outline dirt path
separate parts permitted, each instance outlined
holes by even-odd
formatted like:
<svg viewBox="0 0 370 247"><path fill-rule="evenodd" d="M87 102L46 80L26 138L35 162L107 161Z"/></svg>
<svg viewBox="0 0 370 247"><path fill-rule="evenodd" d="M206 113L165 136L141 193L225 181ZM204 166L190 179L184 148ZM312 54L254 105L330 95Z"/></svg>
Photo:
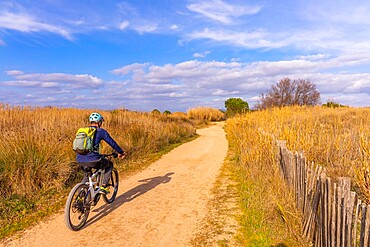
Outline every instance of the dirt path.
<svg viewBox="0 0 370 247"><path fill-rule="evenodd" d="M4 246L101 246L174 246L178 247L189 246L189 242L196 231L199 224L206 214L206 205L209 199L214 182L225 157L228 145L221 124L209 128L198 130L200 137L173 150L147 169L120 182L120 188L115 202L110 205L103 204L103 199L91 212L88 221L87 226L78 232L72 232L65 227L63 212L40 224L22 233L21 237L10 242L0 244Z"/></svg>

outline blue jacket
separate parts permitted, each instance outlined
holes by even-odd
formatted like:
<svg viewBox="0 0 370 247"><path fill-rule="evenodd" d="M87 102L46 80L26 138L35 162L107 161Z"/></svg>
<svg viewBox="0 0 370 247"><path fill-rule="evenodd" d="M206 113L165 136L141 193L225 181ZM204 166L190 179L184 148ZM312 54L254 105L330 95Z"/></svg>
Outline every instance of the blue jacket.
<svg viewBox="0 0 370 247"><path fill-rule="evenodd" d="M118 145L105 129L101 128L97 128L95 135L94 142L94 147L99 147L101 141L103 140L111 146L114 150L120 154L124 153L120 146ZM98 160L103 156L101 155L100 155L98 151L96 153L95 151L85 155L77 154L76 158L77 162L93 162ZM99 148L96 149L99 150Z"/></svg>

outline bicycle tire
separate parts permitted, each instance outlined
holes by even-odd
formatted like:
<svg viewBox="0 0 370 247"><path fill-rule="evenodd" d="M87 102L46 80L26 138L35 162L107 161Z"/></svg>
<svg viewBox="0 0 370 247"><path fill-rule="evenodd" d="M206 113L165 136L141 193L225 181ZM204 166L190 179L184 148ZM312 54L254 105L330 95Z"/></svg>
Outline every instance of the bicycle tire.
<svg viewBox="0 0 370 247"><path fill-rule="evenodd" d="M115 199L118 191L119 182L119 178L117 169L115 168L113 168L111 175L111 176L107 185L109 187L110 193L108 194L103 194L103 200L108 204L112 203Z"/></svg>
<svg viewBox="0 0 370 247"><path fill-rule="evenodd" d="M90 194L88 185L80 183L74 186L69 195L65 207L65 221L66 225L70 230L77 231L81 229L85 224L87 220L90 210Z"/></svg>

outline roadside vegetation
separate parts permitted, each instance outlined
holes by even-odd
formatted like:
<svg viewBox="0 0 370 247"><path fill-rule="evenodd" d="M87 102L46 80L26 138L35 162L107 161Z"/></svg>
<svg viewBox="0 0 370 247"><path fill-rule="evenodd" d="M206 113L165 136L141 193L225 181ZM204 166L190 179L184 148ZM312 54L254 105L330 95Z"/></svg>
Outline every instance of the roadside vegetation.
<svg viewBox="0 0 370 247"><path fill-rule="evenodd" d="M370 202L370 138L370 108L338 108L316 107L294 107L290 108L273 109L265 112L257 112L254 118L259 119L258 123L259 128L282 140L286 140L288 148L295 151L303 151L308 160L325 167L327 175L334 179L338 177L350 177L354 186L362 196L363 201Z"/></svg>
<svg viewBox="0 0 370 247"><path fill-rule="evenodd" d="M235 163L235 155L231 149L229 149L214 185L210 199L207 205L207 214L203 220L198 224L199 228L191 241L192 246L234 246L232 247L242 246L235 237L237 235L239 228L239 223L238 219L241 214L238 202L240 200L238 188L238 177L239 172Z"/></svg>
<svg viewBox="0 0 370 247"><path fill-rule="evenodd" d="M328 176L334 179L344 176L350 177L355 188L361 194L362 200L369 202L370 176L370 108L341 108L315 107L294 107L272 108L261 111L256 111L227 120L226 129L230 145L236 150L236 160L240 169L241 187L241 203L243 207L243 217L241 218L242 232L239 239L247 246L274 246L278 244L284 244L288 246L300 246L305 244L300 237L300 214L296 211L294 201L281 178L276 159L276 146L273 139L286 140L289 149L295 151L303 151L308 160L325 167Z"/></svg>
<svg viewBox="0 0 370 247"><path fill-rule="evenodd" d="M229 141L230 149L234 151L234 171L239 197L239 204L241 208L241 215L239 219L240 229L237 239L242 246L308 246L301 237L301 223L299 211L295 207L294 198L280 176L280 172L276 163L276 149L273 141L271 137L262 135L258 129L256 113L250 113L243 116L228 119L226 126L227 137Z"/></svg>
<svg viewBox="0 0 370 247"><path fill-rule="evenodd" d="M139 169L141 165L150 161L177 145L196 136L196 130L193 122L186 117L169 114L158 114L131 112L126 110L103 111L99 110L85 110L47 107L45 108L13 107L6 105L0 105L0 226L0 239L32 224L43 216L60 209L71 186L80 181L82 175L78 170L75 161L75 154L72 149L72 142L78 128L88 125L88 116L93 111L98 111L104 116L105 120L104 126L121 146L129 154L127 160L123 161L116 160L116 166L124 173ZM103 145L103 153L112 151L107 144Z"/></svg>
<svg viewBox="0 0 370 247"><path fill-rule="evenodd" d="M200 106L201 107L196 107L188 110L187 115L189 118L198 122L198 124L206 124L213 121L221 121L225 120L225 113L217 109L212 108L208 107L204 107Z"/></svg>

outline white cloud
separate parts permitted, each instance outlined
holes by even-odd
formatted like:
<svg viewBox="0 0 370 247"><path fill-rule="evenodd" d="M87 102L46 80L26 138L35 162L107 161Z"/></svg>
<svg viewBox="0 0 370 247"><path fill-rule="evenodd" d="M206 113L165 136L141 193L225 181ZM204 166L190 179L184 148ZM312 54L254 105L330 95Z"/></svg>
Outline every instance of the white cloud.
<svg viewBox="0 0 370 247"><path fill-rule="evenodd" d="M235 62L219 62L215 61L207 62L192 60L176 64L168 64L161 66L145 64L134 64L123 67L121 73L129 76L125 87L126 93L131 98L149 100L149 105L153 104L158 101L168 102L169 98L176 96L180 99L188 102L192 101L198 105L202 104L203 99L214 102L214 107L221 108L220 102L229 97L240 97L248 99L251 106L256 103L261 93L265 93L270 87L284 77L307 79L316 84L319 90L324 95L330 93L349 96L342 99L350 99L349 95L357 95L361 93L370 96L370 73L336 73L324 72L328 70L337 69L344 66L351 66L365 62L365 55L355 54L332 57L320 54L304 55L300 59L281 61L263 61L244 64ZM362 103L339 102L350 105L365 105L370 103L363 96Z"/></svg>
<svg viewBox="0 0 370 247"><path fill-rule="evenodd" d="M97 77L86 74L75 74L77 75L60 73L40 74L26 74L21 71L16 70L7 71L7 74L12 76L17 80L8 81L4 82L4 85L12 86L25 87L42 87L46 88L51 87L65 87L67 86L73 88L77 88L90 87L94 88L98 87L102 85L103 81Z"/></svg>
<svg viewBox="0 0 370 247"><path fill-rule="evenodd" d="M354 0L353 1L337 0L334 7L332 1L314 1L306 2L304 6L306 10L303 14L308 20L315 21L323 23L344 24L357 25L366 25L370 24L370 5L368 1Z"/></svg>
<svg viewBox="0 0 370 247"><path fill-rule="evenodd" d="M230 45L253 49L260 48L277 48L285 46L289 44L284 40L269 40L269 34L261 30L254 31L250 32L246 31L239 31L216 29L212 29L206 28L201 31L194 31L188 34L187 37L190 40L207 39Z"/></svg>
<svg viewBox="0 0 370 247"><path fill-rule="evenodd" d="M193 56L195 58L204 58L205 56L203 54L199 53L194 53Z"/></svg>
<svg viewBox="0 0 370 247"><path fill-rule="evenodd" d="M37 20L37 18L24 13L15 13L2 11L0 14L0 29L10 30L14 30L27 33L36 32L49 32L58 34L62 36L67 39L71 40L72 38L71 33L65 28L50 24Z"/></svg>
<svg viewBox="0 0 370 247"><path fill-rule="evenodd" d="M195 58L204 58L210 53L212 52L208 51L204 51L206 52L198 53L194 53L193 56Z"/></svg>
<svg viewBox="0 0 370 247"><path fill-rule="evenodd" d="M74 103L82 99L87 102L93 102L91 95L95 95L107 106L121 104L130 109L150 110L150 108L159 108L158 104L165 108L174 107L170 110L183 110L194 105L207 105L217 108L222 108L224 100L230 97L240 97L247 100L251 107L256 103L260 94L264 92L284 77L308 79L315 83L323 96L323 102L331 95L338 99L339 103L358 106L369 104L368 98L370 93L370 73L350 73L346 72L332 73L327 71L344 67L348 67L368 61L365 54L353 54L338 56L329 56L319 53L302 56L298 59L279 61L262 61L249 63L191 60L175 64L155 65L147 63L135 63L110 71L114 74L125 76L125 81L111 81L107 87L103 87L101 79L90 75L78 75L58 73L42 74L28 74L18 70L10 70L5 73L15 78L2 83L3 86L14 87L19 95L25 89L24 95L19 97L34 101L63 105L67 101ZM348 101L356 96L361 96L361 100ZM139 99L141 106L136 103ZM33 97L26 97L29 93ZM77 88L81 90L73 90Z"/></svg>
<svg viewBox="0 0 370 247"><path fill-rule="evenodd" d="M49 97L41 98L36 99L36 102L44 102L42 103L49 102L53 102L58 100L58 99L54 97L48 96Z"/></svg>
<svg viewBox="0 0 370 247"><path fill-rule="evenodd" d="M207 77L208 77L212 74L214 75L209 78L214 78L225 70L231 70L240 67L240 63L229 63L213 61L211 62L202 62L196 60L192 60L184 62L173 65L174 64L167 64L163 66L157 66L153 65L149 67L146 74L140 76L140 80L146 80L152 83L165 83L174 80L183 80L188 81L190 84L199 80L203 81L207 81Z"/></svg>
<svg viewBox="0 0 370 247"><path fill-rule="evenodd" d="M4 72L8 75L15 76L24 74L24 72L19 70L11 70Z"/></svg>
<svg viewBox="0 0 370 247"><path fill-rule="evenodd" d="M15 81L7 81L3 82L3 85L9 86L22 87L38 87L42 84L38 81L22 80L19 80Z"/></svg>
<svg viewBox="0 0 370 247"><path fill-rule="evenodd" d="M260 7L254 6L250 6L232 5L221 0L208 0L187 5L187 8L191 11L198 13L210 19L224 24L228 24L232 23L233 19L245 15L249 15L258 13L260 11Z"/></svg>
<svg viewBox="0 0 370 247"><path fill-rule="evenodd" d="M313 55L301 55L296 58L300 60L316 61L320 60L331 57L327 54L315 54Z"/></svg>
<svg viewBox="0 0 370 247"><path fill-rule="evenodd" d="M2 40L0 38L0 46L5 46L7 44Z"/></svg>
<svg viewBox="0 0 370 247"><path fill-rule="evenodd" d="M154 23L146 23L142 24L137 24L133 25L133 27L132 28L140 34L149 33L151 33L157 30L158 26L158 24Z"/></svg>
<svg viewBox="0 0 370 247"><path fill-rule="evenodd" d="M228 97L233 95L237 95L240 94L240 91L230 91L222 89L214 89L216 90L211 90L213 91L212 94L212 95L217 96L223 96Z"/></svg>
<svg viewBox="0 0 370 247"><path fill-rule="evenodd" d="M58 83L54 82L43 82L42 84L41 82L41 87L46 88L58 87L60 85Z"/></svg>
<svg viewBox="0 0 370 247"><path fill-rule="evenodd" d="M178 25L173 24L173 25L170 26L171 31L172 30L176 30L179 29Z"/></svg>
<svg viewBox="0 0 370 247"><path fill-rule="evenodd" d="M81 100L86 99L86 95L77 95L77 96L73 98L76 100Z"/></svg>
<svg viewBox="0 0 370 247"><path fill-rule="evenodd" d="M118 69L117 69L110 71L114 74L119 75L126 75L132 72L134 72L138 73L138 71L143 71L143 69L147 67L150 64L146 63L142 64L136 63L132 64L131 64Z"/></svg>
<svg viewBox="0 0 370 247"><path fill-rule="evenodd" d="M126 29L129 25L129 21L122 21L119 25L119 29L122 30Z"/></svg>

